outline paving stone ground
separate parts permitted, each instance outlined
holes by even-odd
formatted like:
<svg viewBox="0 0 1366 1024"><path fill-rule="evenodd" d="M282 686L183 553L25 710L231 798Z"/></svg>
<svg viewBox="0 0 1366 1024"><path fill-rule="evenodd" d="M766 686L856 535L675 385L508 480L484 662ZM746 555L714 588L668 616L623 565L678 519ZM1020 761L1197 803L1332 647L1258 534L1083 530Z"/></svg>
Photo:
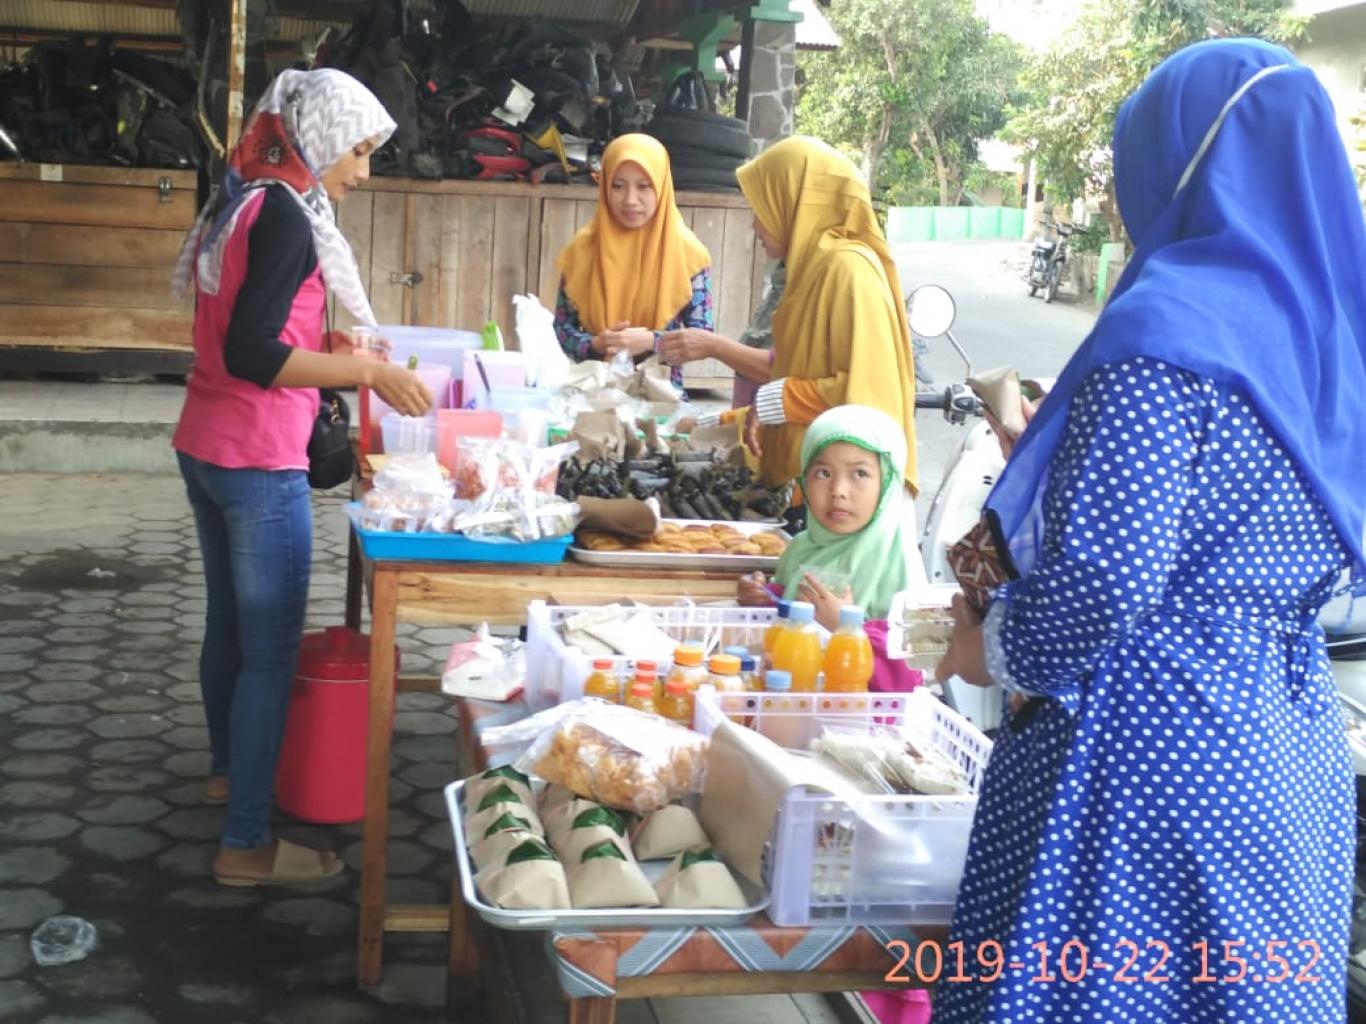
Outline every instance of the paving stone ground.
<svg viewBox="0 0 1366 1024"><path fill-rule="evenodd" d="M354 961L360 825L323 827L277 818L278 835L341 852L351 871L307 891L221 889L208 876L221 813L198 805L198 787L207 768L207 739L195 678L205 594L193 524L178 477L126 475L0 475L0 811L0 1023L17 1024L424 1024L441 1021L481 1024L490 1014L482 1007L445 1007L445 935L387 936L385 982L369 994L354 989ZM454 776L454 723L447 700L437 695L401 694L395 732L390 891L405 902L441 902L448 892L450 840L439 787ZM632 1001L621 1005L622 1024L686 1021L832 1021L830 1011L815 997ZM346 537L340 495L314 493L315 557L308 629L341 623L343 615ZM83 916L99 928L100 947L81 963L40 969L29 955L28 936L42 919L57 913ZM559 1018L553 981L523 940L508 971L526 1020L537 1024ZM436 674L457 631L399 626L405 672Z"/></svg>

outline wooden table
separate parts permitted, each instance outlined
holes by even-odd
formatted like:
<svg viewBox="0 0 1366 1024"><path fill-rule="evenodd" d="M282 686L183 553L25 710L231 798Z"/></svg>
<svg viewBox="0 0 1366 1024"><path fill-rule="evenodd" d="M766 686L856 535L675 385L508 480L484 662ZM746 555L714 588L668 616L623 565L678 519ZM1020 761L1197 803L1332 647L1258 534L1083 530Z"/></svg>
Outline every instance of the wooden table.
<svg viewBox="0 0 1366 1024"><path fill-rule="evenodd" d="M364 559L352 530L347 589L347 625L359 629L362 592L367 569L371 578L371 642L369 695L369 724L357 976L360 987L376 986L381 974L385 931L451 931L451 973L468 976L478 958L464 926L465 906L454 882L450 905L389 906L385 899L392 727L396 691L439 691L438 678L396 678L393 655L397 622L402 621L432 625L525 624L527 604L540 598L566 604L597 604L612 600L634 599L647 603L671 603L684 596L705 602L734 598L737 574L725 572L602 569L569 562L556 565L515 565L498 563L412 562Z"/></svg>

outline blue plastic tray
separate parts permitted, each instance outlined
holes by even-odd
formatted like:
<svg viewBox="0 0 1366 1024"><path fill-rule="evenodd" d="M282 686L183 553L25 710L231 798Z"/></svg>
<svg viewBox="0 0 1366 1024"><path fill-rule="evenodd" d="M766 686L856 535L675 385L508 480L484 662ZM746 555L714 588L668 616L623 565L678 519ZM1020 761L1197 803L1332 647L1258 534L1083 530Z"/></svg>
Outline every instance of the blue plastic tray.
<svg viewBox="0 0 1366 1024"><path fill-rule="evenodd" d="M352 523L365 556L377 560L478 562L488 563L555 564L563 561L574 535L523 542L502 538L470 538L460 534L420 532L410 533L361 529L352 519Z"/></svg>

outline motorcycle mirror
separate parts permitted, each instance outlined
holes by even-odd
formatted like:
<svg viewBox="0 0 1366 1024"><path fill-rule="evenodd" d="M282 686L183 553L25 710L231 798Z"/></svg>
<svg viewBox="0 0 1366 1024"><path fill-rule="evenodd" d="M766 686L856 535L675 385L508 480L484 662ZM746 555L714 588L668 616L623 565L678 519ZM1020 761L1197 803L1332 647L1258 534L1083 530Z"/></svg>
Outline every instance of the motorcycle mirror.
<svg viewBox="0 0 1366 1024"><path fill-rule="evenodd" d="M948 333L956 317L956 305L950 293L940 285L921 285L913 291L907 301L909 325L913 333L922 337L938 337Z"/></svg>

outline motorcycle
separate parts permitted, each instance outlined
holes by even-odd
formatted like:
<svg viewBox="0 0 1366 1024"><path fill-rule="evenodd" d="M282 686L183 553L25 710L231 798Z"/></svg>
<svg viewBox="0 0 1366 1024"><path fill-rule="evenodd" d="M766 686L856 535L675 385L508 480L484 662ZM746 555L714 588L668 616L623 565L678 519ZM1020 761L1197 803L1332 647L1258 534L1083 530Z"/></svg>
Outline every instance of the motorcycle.
<svg viewBox="0 0 1366 1024"><path fill-rule="evenodd" d="M1050 222L1044 226L1055 231L1059 236L1056 240L1042 235L1036 239L1032 250L1029 271L1023 276L1032 298L1042 288L1044 292L1044 301L1051 304L1055 298L1063 277L1069 255L1068 240L1074 229L1067 225Z"/></svg>

